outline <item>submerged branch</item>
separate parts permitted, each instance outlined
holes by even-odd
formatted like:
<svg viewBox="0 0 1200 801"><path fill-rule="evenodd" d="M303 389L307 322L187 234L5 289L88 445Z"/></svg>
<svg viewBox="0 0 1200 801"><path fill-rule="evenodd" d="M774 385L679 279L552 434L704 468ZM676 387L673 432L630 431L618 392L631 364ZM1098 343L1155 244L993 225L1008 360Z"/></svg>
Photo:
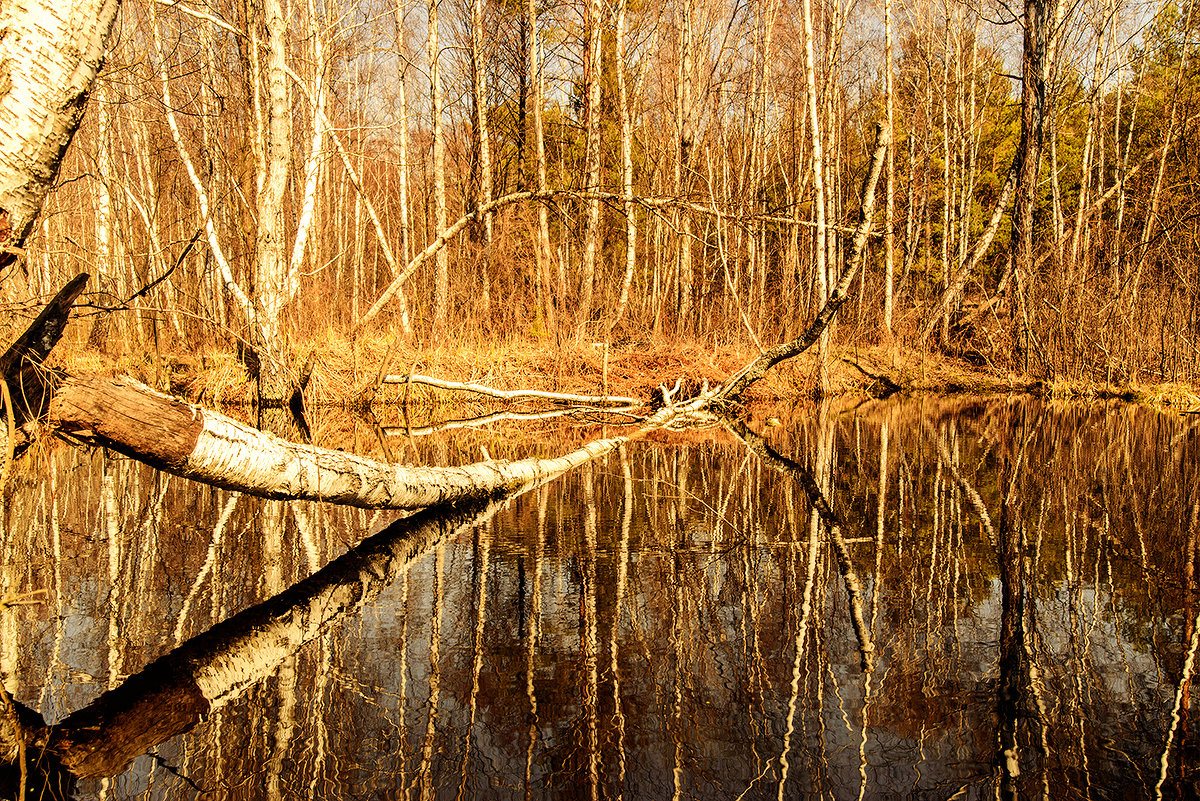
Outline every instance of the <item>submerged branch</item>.
<svg viewBox="0 0 1200 801"><path fill-rule="evenodd" d="M630 418L625 424L641 419L619 408L590 407L581 406L554 409L540 412L523 412L501 411L469 418L446 420L423 426L408 427L404 426L381 426L380 430L387 437L424 436L439 432L468 428L474 428L504 421L527 422L590 415L599 420L618 425L608 418L622 416Z"/></svg>
<svg viewBox="0 0 1200 801"><path fill-rule="evenodd" d="M499 390L485 385L444 380L418 374L407 375L385 375L380 379L380 383L401 384L420 384L450 391L464 391L507 401L531 399L548 400L561 403L608 404L619 406L636 407L644 402L637 398L613 395L592 396L534 390Z"/></svg>

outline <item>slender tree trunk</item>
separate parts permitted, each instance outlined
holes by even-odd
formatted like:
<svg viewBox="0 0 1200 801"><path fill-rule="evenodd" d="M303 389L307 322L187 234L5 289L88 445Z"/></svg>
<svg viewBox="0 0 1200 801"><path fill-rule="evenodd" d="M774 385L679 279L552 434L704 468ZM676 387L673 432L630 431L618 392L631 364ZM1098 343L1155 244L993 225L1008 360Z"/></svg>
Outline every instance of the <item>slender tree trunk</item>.
<svg viewBox="0 0 1200 801"><path fill-rule="evenodd" d="M526 7L528 54L530 65L532 126L533 130L536 180L536 191L543 192L548 189L547 168L543 124L543 83L541 49L541 38L538 30L536 0L528 0ZM553 256L550 245L548 207L543 203L539 203L537 211L537 231L535 249L538 270L545 293L543 312L548 330L557 334L556 295L550 269Z"/></svg>
<svg viewBox="0 0 1200 801"><path fill-rule="evenodd" d="M427 49L431 95L433 170L434 234L440 236L445 227L447 215L445 161L445 145L442 121L443 101L439 63L440 49L438 34L438 15L440 0L427 0L428 26ZM442 249L435 255L435 271L433 305L434 337L439 337L445 325L447 316L449 287L448 254Z"/></svg>
<svg viewBox="0 0 1200 801"><path fill-rule="evenodd" d="M325 103L325 62L324 33L313 0L308 0L314 76L312 123L313 129L309 151L304 166L304 185L299 218L286 278L286 296L293 299L299 291L299 270L304 260L307 243L315 216L318 181L324 157L324 139L325 127L322 121Z"/></svg>
<svg viewBox="0 0 1200 801"><path fill-rule="evenodd" d="M1034 256L1034 234L1033 215L1037 199L1037 189L1044 132L1044 114L1046 98L1048 59L1053 31L1053 10L1057 5L1057 0L1024 0L1024 45L1022 63L1022 78L1021 133L1016 159L1016 176L1013 218L1014 228L1012 249L1014 265L1014 363L1027 370L1031 336L1028 303L1025 293L1033 276Z"/></svg>
<svg viewBox="0 0 1200 801"><path fill-rule="evenodd" d="M687 196L688 175L693 133L692 126L692 94L694 11L692 0L683 0L679 9L681 20L678 28L680 40L680 57L677 70L675 119L678 144L674 165L674 190L677 197L683 198ZM692 313L692 285L691 220L687 212L675 214L673 227L679 232L677 266L678 300L675 330L679 332L686 330Z"/></svg>
<svg viewBox="0 0 1200 801"><path fill-rule="evenodd" d="M802 8L804 35L805 75L809 122L812 133L812 162L816 212L815 247L815 273L817 277L816 292L819 306L824 305L829 297L826 267L827 263L826 244L826 204L822 139L818 102L815 64L814 35L810 0L802 0ZM827 329L822 329L818 345L818 359L819 381L817 391L822 396L829 394L828 350L829 340Z"/></svg>
<svg viewBox="0 0 1200 801"><path fill-rule="evenodd" d="M491 202L493 195L488 112L488 96L483 39L483 0L472 0L471 15L471 53L477 153L480 185L480 204L487 204ZM480 266L480 281L482 312L485 320L490 317L491 293L490 281L491 273L491 257L493 237L493 214L488 212L483 215L483 256Z"/></svg>
<svg viewBox="0 0 1200 801"><path fill-rule="evenodd" d="M887 335L891 335L894 310L893 286L894 280L894 214L895 170L894 147L889 147L887 155L885 198L884 237L885 241L883 327ZM894 134L894 111L895 103L893 81L893 69L892 0L884 0L885 46L885 103L888 130Z"/></svg>
<svg viewBox="0 0 1200 801"><path fill-rule="evenodd" d="M632 149L633 128L629 94L627 89L625 40L627 0L618 0L616 21L615 68L618 96L617 102L621 134L621 148L622 204L626 227L625 269L622 281L619 299L610 329L610 337L622 319L628 302L636 264L637 227L633 197L633 172Z"/></svg>
<svg viewBox="0 0 1200 801"><path fill-rule="evenodd" d="M398 0L396 8L396 37L399 61L401 66L397 82L397 97L399 120L397 132L397 143L399 154L397 197L400 232L400 258L403 263L407 263L411 256L411 226L409 204L409 164L410 154L407 85L407 79L409 63L404 42L404 17L409 0Z"/></svg>
<svg viewBox="0 0 1200 801"><path fill-rule="evenodd" d="M601 0L587 0L587 40L584 64L584 76L586 92L584 112L585 134L585 185L588 192L599 191L601 166L600 140L602 48L601 44L603 29ZM587 200L587 211L585 223L578 316L579 323L585 323L591 319L600 223L600 203L598 199Z"/></svg>

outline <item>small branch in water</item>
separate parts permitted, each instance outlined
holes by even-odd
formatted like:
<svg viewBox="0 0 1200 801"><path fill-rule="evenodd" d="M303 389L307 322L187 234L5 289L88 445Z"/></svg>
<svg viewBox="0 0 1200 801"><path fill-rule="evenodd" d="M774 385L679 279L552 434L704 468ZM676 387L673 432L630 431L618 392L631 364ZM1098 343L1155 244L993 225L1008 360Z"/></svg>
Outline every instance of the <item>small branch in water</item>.
<svg viewBox="0 0 1200 801"><path fill-rule="evenodd" d="M412 436L423 436L438 432L466 428L472 428L504 421L538 421L585 414L612 416L623 416L629 418L629 422L637 422L644 418L619 409L584 406L576 406L537 412L520 412L502 411L470 418L448 420L423 426L409 428L405 426L381 427L383 434L389 437Z"/></svg>
<svg viewBox="0 0 1200 801"><path fill-rule="evenodd" d="M501 390L479 384L458 382L438 379L422 375L411 373L407 375L387 375L382 377L381 383L406 385L419 384L450 391L463 391L482 395L506 401L536 399L547 400L562 403L577 403L597 405L611 405L621 407L637 407L642 405L643 401L632 397L608 395L604 396L590 396L534 390Z"/></svg>

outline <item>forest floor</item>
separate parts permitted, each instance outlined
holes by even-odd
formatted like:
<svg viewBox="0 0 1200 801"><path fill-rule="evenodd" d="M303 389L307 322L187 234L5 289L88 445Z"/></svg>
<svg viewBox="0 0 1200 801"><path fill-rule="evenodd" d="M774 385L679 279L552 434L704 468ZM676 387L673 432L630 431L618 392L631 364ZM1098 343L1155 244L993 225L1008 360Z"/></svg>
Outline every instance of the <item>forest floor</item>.
<svg viewBox="0 0 1200 801"><path fill-rule="evenodd" d="M504 390L531 389L592 395L621 395L648 399L657 395L660 383L671 386L680 378L687 389L720 383L759 355L756 348L672 342L641 342L618 347L574 342L558 346L545 341L513 340L478 342L455 342L417 349L386 337L364 338L352 343L332 335L295 350L298 364L313 353L312 379L305 396L311 404L351 404L377 385L381 376L417 373L439 379L477 383ZM833 394L880 394L891 381L904 391L966 394L1027 393L1066 398L1118 398L1190 411L1200 409L1200 388L1182 384L1120 386L1062 381L1049 382L974 365L960 359L893 345L836 346L830 359L830 385ZM122 373L202 405L251 403L255 392L246 370L234 353L217 349L185 354L115 354L68 347L59 360L70 373ZM815 349L777 366L747 393L747 401L811 397L818 381ZM383 392L404 392L394 384Z"/></svg>

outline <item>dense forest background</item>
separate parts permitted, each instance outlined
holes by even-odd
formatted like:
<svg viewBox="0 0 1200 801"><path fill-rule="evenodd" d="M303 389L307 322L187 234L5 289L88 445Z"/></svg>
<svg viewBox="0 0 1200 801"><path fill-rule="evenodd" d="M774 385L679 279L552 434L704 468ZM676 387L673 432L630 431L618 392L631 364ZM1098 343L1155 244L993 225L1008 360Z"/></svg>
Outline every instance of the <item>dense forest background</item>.
<svg viewBox="0 0 1200 801"><path fill-rule="evenodd" d="M1113 383L1199 380L1200 76L1194 7L1101 0L972 5L918 0L515 2L511 0L291 0L124 0L107 63L22 263L0 275L0 302L13 311L28 309L82 270L93 274L88 344L109 353L190 351L241 344L277 359L332 338L394 333L420 345L463 339L607 342L619 347L654 340L769 346L802 330L843 271L877 127L893 131L869 254L833 334L834 343L890 342L940 349L998 369ZM1031 255L1023 262L1011 219L1022 134L1022 73L1035 35L1044 133L1035 157Z"/></svg>

